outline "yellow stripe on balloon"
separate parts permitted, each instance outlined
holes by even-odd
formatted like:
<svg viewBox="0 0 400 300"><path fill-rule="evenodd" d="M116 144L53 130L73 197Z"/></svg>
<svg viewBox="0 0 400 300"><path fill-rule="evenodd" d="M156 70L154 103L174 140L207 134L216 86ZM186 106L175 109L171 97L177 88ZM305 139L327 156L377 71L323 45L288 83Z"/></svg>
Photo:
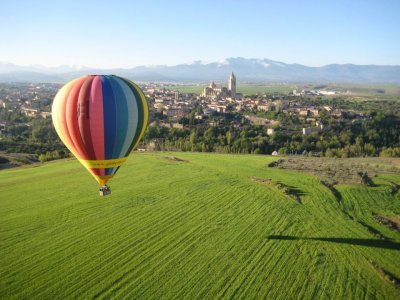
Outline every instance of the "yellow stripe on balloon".
<svg viewBox="0 0 400 300"><path fill-rule="evenodd" d="M92 168L112 168L121 166L127 159L129 157L123 157L121 158L112 159L104 160L87 160L79 159L79 160L85 167L89 169Z"/></svg>

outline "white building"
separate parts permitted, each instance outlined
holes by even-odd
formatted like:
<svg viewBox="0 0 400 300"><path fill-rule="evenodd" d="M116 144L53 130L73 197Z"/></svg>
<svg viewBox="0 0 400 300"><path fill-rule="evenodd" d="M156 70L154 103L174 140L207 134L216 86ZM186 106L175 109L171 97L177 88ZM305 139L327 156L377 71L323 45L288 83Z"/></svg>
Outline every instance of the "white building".
<svg viewBox="0 0 400 300"><path fill-rule="evenodd" d="M274 128L268 128L267 131L267 135L269 135L269 136L274 134Z"/></svg>
<svg viewBox="0 0 400 300"><path fill-rule="evenodd" d="M228 84L228 91L231 98L236 98L236 78L233 72L232 72L229 79Z"/></svg>
<svg viewBox="0 0 400 300"><path fill-rule="evenodd" d="M236 78L233 72L232 72L229 78L228 83L228 88L224 87L217 87L217 85L212 81L209 86L204 88L202 94L201 92L201 97L226 97L230 96L231 98L235 98L236 96Z"/></svg>

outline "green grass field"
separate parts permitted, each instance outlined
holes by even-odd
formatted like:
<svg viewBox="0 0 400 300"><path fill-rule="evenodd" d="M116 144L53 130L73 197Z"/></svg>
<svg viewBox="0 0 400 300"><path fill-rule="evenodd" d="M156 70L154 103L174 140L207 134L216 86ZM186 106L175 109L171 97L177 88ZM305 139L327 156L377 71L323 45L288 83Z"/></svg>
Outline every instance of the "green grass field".
<svg viewBox="0 0 400 300"><path fill-rule="evenodd" d="M271 84L273 85L259 84L240 84L237 88L237 92L246 95L255 95L259 93L278 93L287 94L296 87L293 85L277 85ZM173 85L164 87L167 89L173 90L177 90L182 93L191 93L200 94L206 86L206 84L201 85Z"/></svg>
<svg viewBox="0 0 400 300"><path fill-rule="evenodd" d="M112 195L102 198L98 196L97 184L76 160L65 160L0 171L0 299L86 299L90 298L167 299L265 298L270 299L400 299L400 290L395 278L400 278L400 234L379 223L373 218L372 213L388 216L400 215L400 195L388 192L388 182L400 182L399 175L381 175L373 179L376 187L340 186L336 196L315 177L293 171L264 167L275 158L266 156L184 153L147 153L133 155L110 183ZM253 178L269 179L282 183L301 196L301 204L272 185ZM165 156L175 156L185 161L169 160ZM378 232L387 239L378 239L374 233Z"/></svg>
<svg viewBox="0 0 400 300"><path fill-rule="evenodd" d="M400 92L400 85L396 84L383 84L379 85L361 84L296 84L277 84L272 83L268 84L239 84L237 88L237 93L242 93L246 96L253 95L260 93L266 93L271 94L275 93L284 94L288 94L295 89L299 92L304 89L306 90L321 89L333 90L343 92L350 91L352 97L357 96L367 97L367 100L399 100ZM166 89L177 90L182 93L191 93L200 94L203 90L206 84L190 85L181 85L176 85L165 86ZM338 94L340 95L349 96L346 94ZM224 82L223 85L227 86Z"/></svg>

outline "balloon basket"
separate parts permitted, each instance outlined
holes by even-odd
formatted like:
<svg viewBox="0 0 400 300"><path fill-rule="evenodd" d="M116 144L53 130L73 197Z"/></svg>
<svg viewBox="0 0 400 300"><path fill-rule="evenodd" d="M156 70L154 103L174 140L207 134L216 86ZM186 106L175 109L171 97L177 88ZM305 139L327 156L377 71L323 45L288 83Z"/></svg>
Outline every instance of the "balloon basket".
<svg viewBox="0 0 400 300"><path fill-rule="evenodd" d="M102 196L110 195L111 193L111 189L106 185L104 186L102 186L99 190L99 195Z"/></svg>

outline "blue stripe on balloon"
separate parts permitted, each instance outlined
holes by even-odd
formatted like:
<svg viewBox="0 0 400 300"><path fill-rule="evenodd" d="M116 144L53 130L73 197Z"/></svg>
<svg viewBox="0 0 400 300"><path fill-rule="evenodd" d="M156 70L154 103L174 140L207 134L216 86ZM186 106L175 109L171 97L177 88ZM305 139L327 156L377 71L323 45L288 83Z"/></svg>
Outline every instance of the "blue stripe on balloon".
<svg viewBox="0 0 400 300"><path fill-rule="evenodd" d="M114 175L116 172L117 168L104 168L105 174L108 175Z"/></svg>
<svg viewBox="0 0 400 300"><path fill-rule="evenodd" d="M143 100L137 86L128 80L127 80L123 78L119 78L124 81L125 81L133 93L135 97L137 106L138 108L138 121L137 125L138 125L134 134L134 138L126 154L124 155L128 155L132 150L136 143L139 139L143 127L147 126L147 124L144 124L144 120L145 110L147 107L147 105L145 109L143 102L141 101L146 101L144 98Z"/></svg>
<svg viewBox="0 0 400 300"><path fill-rule="evenodd" d="M126 125L127 129L127 133L124 139L123 146L122 145L120 156L125 156L129 149L131 145L137 129L139 120L138 115L138 107L136 98L132 91L128 85L125 81L118 77L114 77L115 80L118 81L125 95L126 103L127 107L128 119Z"/></svg>
<svg viewBox="0 0 400 300"><path fill-rule="evenodd" d="M124 154L121 154L124 144L127 133L128 127L128 108L126 96L119 82L113 75L109 79L115 98L116 108L116 134L114 147L113 152L113 158L119 158Z"/></svg>
<svg viewBox="0 0 400 300"><path fill-rule="evenodd" d="M104 137L105 155L105 159L112 159L113 151L115 142L116 132L116 109L115 98L108 76L101 76L102 85L103 105L104 129ZM106 171L106 175L111 175L108 173L108 168Z"/></svg>

